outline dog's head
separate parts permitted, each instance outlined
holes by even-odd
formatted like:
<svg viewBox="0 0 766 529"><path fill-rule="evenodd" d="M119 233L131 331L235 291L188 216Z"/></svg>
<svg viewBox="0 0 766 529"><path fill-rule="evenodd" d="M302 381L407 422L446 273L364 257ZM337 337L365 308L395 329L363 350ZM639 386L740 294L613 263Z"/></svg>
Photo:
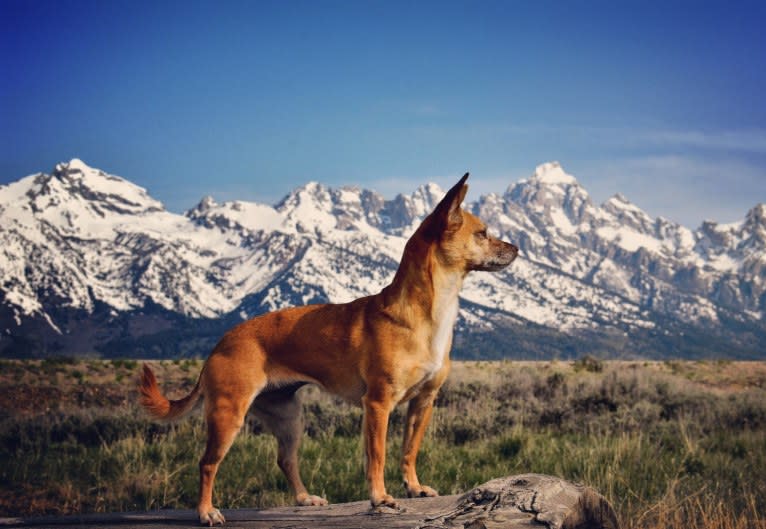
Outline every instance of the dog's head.
<svg viewBox="0 0 766 529"><path fill-rule="evenodd" d="M509 265L518 256L518 248L514 245L500 240L488 234L486 225L476 216L463 210L461 205L469 188L465 182L470 174L466 173L447 193L435 209L424 221L419 230L428 239L436 244L437 255L448 266L467 272L475 270L488 271L497 271Z"/></svg>

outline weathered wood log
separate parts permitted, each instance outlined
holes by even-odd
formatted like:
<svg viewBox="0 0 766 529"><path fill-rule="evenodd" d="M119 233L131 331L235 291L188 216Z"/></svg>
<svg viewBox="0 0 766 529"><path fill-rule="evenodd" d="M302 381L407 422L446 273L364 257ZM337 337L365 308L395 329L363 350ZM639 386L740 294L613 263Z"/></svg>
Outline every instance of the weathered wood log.
<svg viewBox="0 0 766 529"><path fill-rule="evenodd" d="M519 529L546 527L550 529L620 529L612 506L593 489L550 476L535 474L525 474L492 480L465 494L432 498L401 499L399 510L387 508L372 510L368 501L364 501L318 507L284 507L261 510L249 509L225 510L226 528L267 529L307 528L330 529ZM194 526L198 524L196 512L189 510L168 510L141 513L99 514L77 516L18 519L0 519L0 525L14 527L50 527L73 526L93 529L102 527L143 528L167 526Z"/></svg>

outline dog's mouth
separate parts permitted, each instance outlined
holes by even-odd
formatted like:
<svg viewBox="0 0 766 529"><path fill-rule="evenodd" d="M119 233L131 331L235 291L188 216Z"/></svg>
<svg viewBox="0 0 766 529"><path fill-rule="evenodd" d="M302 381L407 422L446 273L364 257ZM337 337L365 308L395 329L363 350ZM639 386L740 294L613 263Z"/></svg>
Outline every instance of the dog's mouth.
<svg viewBox="0 0 766 529"><path fill-rule="evenodd" d="M475 270L482 271L489 271L491 272L498 271L506 267L515 260L518 255L519 249L513 244L502 242L502 248L494 255L474 268Z"/></svg>

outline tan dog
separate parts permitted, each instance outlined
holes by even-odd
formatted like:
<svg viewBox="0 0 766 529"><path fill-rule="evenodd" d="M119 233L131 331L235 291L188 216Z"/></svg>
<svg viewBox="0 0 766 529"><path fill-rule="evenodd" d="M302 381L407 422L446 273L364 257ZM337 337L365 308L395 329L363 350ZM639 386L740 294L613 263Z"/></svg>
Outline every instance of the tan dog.
<svg viewBox="0 0 766 529"><path fill-rule="evenodd" d="M512 262L519 251L515 246L487 235L486 226L476 217L460 208L467 191L467 173L448 193L407 242L400 265L392 283L377 294L343 304L324 304L289 308L256 317L227 331L208 358L193 391L183 399L170 401L160 392L153 372L145 364L140 385L141 403L155 418L172 420L188 412L203 394L208 432L207 446L200 463L199 517L202 524L224 523L224 516L212 505L212 490L217 469L243 424L250 405L278 439L278 464L284 473L299 505L326 505L325 499L308 494L298 471L298 448L302 433L302 407L295 391L306 383L314 383L364 409L364 435L366 458L366 472L372 506L397 506L393 497L386 492L384 481L384 461L389 414L398 403L409 402L402 449L401 468L408 496L436 496L438 492L420 483L415 469L417 453L432 413L434 399L450 368L449 353L458 307L458 295L465 275L472 270L498 271Z"/></svg>

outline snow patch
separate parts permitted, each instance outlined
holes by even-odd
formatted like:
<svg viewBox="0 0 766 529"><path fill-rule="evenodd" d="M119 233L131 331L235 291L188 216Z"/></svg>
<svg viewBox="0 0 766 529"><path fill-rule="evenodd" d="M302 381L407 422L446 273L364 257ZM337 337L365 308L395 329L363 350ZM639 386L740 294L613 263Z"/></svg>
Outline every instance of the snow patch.
<svg viewBox="0 0 766 529"><path fill-rule="evenodd" d="M621 227L617 228L609 226L605 226L597 229L598 236L606 240L611 241L620 247L630 252L635 252L641 247L656 253L660 253L662 249L662 243L656 239L648 235L639 232L627 227Z"/></svg>
<svg viewBox="0 0 766 529"><path fill-rule="evenodd" d="M573 225L569 219L563 211L559 209L553 209L550 213L555 226L557 230L565 235L572 235L577 232L577 228Z"/></svg>

